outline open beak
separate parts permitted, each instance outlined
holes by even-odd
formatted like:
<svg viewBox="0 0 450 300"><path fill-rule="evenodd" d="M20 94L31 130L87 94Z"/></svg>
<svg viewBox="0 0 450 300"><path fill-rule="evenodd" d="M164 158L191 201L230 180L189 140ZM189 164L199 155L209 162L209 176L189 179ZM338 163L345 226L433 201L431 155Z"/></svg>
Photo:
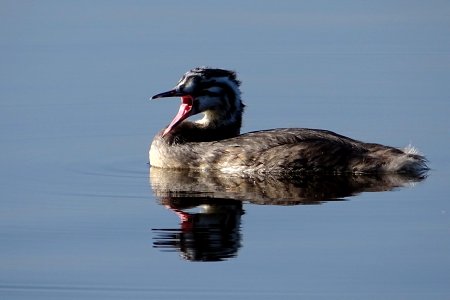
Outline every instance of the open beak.
<svg viewBox="0 0 450 300"><path fill-rule="evenodd" d="M177 114L169 125L164 131L162 137L168 133L175 127L188 117L193 114L192 107L193 109L193 104L194 100L192 96L179 92L174 89L169 91L154 95L151 99L163 98L170 97L177 97L177 96L181 97L181 104L179 110Z"/></svg>

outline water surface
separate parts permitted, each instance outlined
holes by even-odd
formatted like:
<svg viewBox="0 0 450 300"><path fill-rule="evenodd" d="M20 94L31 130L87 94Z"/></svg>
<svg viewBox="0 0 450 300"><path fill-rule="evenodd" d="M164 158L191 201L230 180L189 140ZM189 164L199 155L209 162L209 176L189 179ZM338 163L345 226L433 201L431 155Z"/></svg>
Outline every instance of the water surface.
<svg viewBox="0 0 450 300"><path fill-rule="evenodd" d="M0 60L0 147L1 190L0 211L0 297L7 299L109 299L113 298L156 299L302 298L315 299L445 299L450 297L450 255L449 148L450 6L446 2L384 1L368 4L355 1L279 3L255 2L192 3L92 1L72 3L3 1L0 5ZM178 100L149 102L149 96L171 88L185 71L200 64L235 69L242 81L243 97L247 105L243 131L277 127L305 127L329 129L354 138L397 146L416 145L429 159L432 170L424 181L392 185L392 180L378 179L362 189L342 192L343 181L302 181L298 184L249 185L241 182L233 186L260 188L230 189L230 181L201 181L209 186L186 197L186 183L183 176L172 186L184 188L178 198L159 189L148 170L147 151L153 135L167 124L177 111Z"/></svg>

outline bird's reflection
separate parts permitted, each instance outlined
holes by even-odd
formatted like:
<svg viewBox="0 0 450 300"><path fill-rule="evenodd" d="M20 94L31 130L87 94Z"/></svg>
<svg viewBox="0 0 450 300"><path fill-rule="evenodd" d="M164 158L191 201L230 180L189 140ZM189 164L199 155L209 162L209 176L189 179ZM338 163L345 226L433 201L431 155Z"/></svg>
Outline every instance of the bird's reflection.
<svg viewBox="0 0 450 300"><path fill-rule="evenodd" d="M364 192L380 192L415 184L426 177L413 177L401 174L351 175L312 175L296 176L288 178L262 177L250 177L232 176L220 173L206 172L198 172L190 170L170 170L154 168L150 168L150 184L156 197L161 204L179 216L180 220L180 227L175 229L153 229L156 234L154 241L154 247L167 251L179 251L184 259L195 261L222 261L236 256L241 244L241 217L244 213L243 202L264 205L292 205L319 204L330 201L341 201L348 197Z"/></svg>
<svg viewBox="0 0 450 300"><path fill-rule="evenodd" d="M177 249L186 260L197 261L218 261L230 258L236 255L241 244L240 229L241 216L243 213L242 202L228 199L200 198L181 197L179 198L169 198L161 199L161 203L178 215L180 219L181 228L173 229L153 229L157 234L154 244L154 247L164 250L172 250Z"/></svg>

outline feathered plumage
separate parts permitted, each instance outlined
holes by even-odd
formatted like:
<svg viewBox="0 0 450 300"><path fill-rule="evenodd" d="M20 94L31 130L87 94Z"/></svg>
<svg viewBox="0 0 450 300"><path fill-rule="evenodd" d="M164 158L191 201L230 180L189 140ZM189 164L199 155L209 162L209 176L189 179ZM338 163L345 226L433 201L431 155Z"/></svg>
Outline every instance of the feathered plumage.
<svg viewBox="0 0 450 300"><path fill-rule="evenodd" d="M169 126L159 133L153 140L149 154L150 162L153 167L180 169L210 169L228 173L285 175L300 172L341 173L395 173L422 174L428 169L425 157L409 149L404 150L378 144L361 142L326 130L297 128L272 129L240 134L244 106L241 100L239 87L240 83L233 71L200 67L187 72L180 80L173 90L153 96L152 99L177 96L181 97L181 105L178 113ZM186 120L189 116L204 112L204 118L194 123Z"/></svg>

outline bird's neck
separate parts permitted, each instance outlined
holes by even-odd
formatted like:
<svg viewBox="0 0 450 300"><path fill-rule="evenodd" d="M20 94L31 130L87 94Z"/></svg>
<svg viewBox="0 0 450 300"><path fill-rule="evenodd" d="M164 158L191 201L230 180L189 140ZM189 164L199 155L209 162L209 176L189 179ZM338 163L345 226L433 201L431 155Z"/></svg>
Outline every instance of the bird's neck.
<svg viewBox="0 0 450 300"><path fill-rule="evenodd" d="M208 142L221 140L238 136L240 134L240 130L242 123L242 112L239 113L232 116L220 115L209 112L207 112L203 118L197 121L193 122L186 120L179 125L164 136L163 139L170 144L181 144L193 142Z"/></svg>

